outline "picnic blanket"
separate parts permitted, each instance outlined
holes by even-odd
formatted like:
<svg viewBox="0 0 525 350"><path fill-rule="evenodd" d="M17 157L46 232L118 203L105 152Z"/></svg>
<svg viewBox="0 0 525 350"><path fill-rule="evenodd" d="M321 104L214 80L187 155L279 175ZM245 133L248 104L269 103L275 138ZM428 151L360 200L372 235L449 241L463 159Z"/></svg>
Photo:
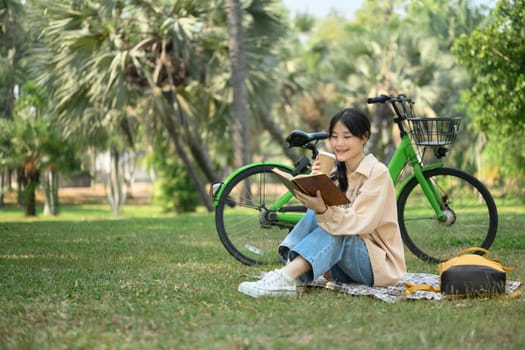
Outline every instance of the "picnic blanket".
<svg viewBox="0 0 525 350"><path fill-rule="evenodd" d="M308 284L308 286L325 288L357 296L370 296L381 300L385 302L391 303L403 300L434 300L438 301L446 298L440 293L425 291L416 291L406 296L402 295L405 289L404 282L410 282L414 284L429 284L439 289L439 276L434 274L418 273L407 273L395 286L383 287L371 287L361 284L333 282L329 281L322 277ZM507 281L506 294L510 295L514 292L521 286L521 282L515 281Z"/></svg>

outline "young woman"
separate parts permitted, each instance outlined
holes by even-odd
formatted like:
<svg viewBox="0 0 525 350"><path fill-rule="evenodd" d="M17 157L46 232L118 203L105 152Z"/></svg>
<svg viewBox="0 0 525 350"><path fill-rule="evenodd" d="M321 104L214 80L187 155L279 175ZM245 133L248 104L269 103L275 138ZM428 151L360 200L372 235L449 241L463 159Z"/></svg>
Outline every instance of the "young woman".
<svg viewBox="0 0 525 350"><path fill-rule="evenodd" d="M403 246L397 221L396 200L394 187L387 168L371 154L365 156L363 148L370 136L370 123L367 117L357 109L347 108L332 117L329 126L329 142L337 160L333 179L346 194L352 204L340 206L327 206L319 193L314 197L297 192L293 193L309 210L279 246L279 253L286 263L283 268L268 272L258 281L240 283L238 290L242 293L255 297L265 296L296 295L302 283L314 280L323 275L331 280L347 283L351 282L374 286L383 286L394 285L406 272ZM312 165L312 172L319 172L319 161L317 158Z"/></svg>

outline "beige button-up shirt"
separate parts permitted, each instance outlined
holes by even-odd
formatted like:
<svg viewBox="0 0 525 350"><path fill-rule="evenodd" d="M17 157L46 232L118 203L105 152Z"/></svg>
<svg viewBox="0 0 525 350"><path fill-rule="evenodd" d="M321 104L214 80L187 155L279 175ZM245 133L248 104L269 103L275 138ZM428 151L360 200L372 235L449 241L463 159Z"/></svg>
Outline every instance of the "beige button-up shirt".
<svg viewBox="0 0 525 350"><path fill-rule="evenodd" d="M348 176L348 189L346 193L352 204L346 205L329 207L325 213L316 215L318 225L333 235L357 235L366 243L374 276L374 286L386 286L396 284L406 272L404 250L397 219L397 210L395 189L386 166L377 160L373 155L369 154L361 162L355 171Z"/></svg>

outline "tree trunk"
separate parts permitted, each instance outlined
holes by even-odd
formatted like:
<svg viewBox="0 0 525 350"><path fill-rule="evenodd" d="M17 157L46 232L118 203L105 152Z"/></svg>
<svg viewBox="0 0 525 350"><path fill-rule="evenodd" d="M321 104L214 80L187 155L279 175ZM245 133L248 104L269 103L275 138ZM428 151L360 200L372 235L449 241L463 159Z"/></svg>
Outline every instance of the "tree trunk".
<svg viewBox="0 0 525 350"><path fill-rule="evenodd" d="M54 168L45 169L42 183L44 192L45 201L44 206L44 210L43 214L46 216L51 216L58 215L59 208L58 195L58 189L59 179L58 174Z"/></svg>
<svg viewBox="0 0 525 350"><path fill-rule="evenodd" d="M195 188L198 192L201 199L208 211L213 211L213 206L211 200L198 172L181 142L181 139L189 140L193 139L187 135L191 135L193 130L189 128L191 121L187 119L177 97L177 92L175 83L173 78L174 74L174 70L169 60L162 59L158 63L165 62L168 73L168 78L170 91L164 95L169 104L169 110L173 113L164 113L164 124L170 138L173 142L177 153L186 168ZM162 55L164 57L166 53L166 42L163 42ZM179 120L177 125L171 115ZM181 135L184 131L185 135Z"/></svg>
<svg viewBox="0 0 525 350"><path fill-rule="evenodd" d="M192 181L195 187L198 192L203 203L209 212L213 210L213 206L206 190L205 186L202 182L196 168L191 161L181 142L173 121L171 117L168 114L164 119L166 129L170 138L174 144L176 152L183 162L186 167ZM178 107L178 111L174 110L174 113L178 113L180 118L184 118L182 111ZM176 99L176 94L174 98Z"/></svg>
<svg viewBox="0 0 525 350"><path fill-rule="evenodd" d="M229 38L229 50L231 69L231 80L233 91L232 120L233 142L234 146L233 151L234 167L237 168L251 162L251 158L249 146L249 128L248 97L247 90L245 81L246 77L246 68L244 55L244 51L242 27L242 14L240 0L226 0L226 7Z"/></svg>
<svg viewBox="0 0 525 350"><path fill-rule="evenodd" d="M187 143L191 151L192 155L194 159L197 163L199 167L203 172L210 183L213 183L220 180L214 168L211 160L209 154L206 144L199 136L193 133L187 133L186 137Z"/></svg>
<svg viewBox="0 0 525 350"><path fill-rule="evenodd" d="M3 168L0 173L0 207L3 207L5 203L4 202L4 193L6 189L5 182L5 171Z"/></svg>
<svg viewBox="0 0 525 350"><path fill-rule="evenodd" d="M258 120L260 120L263 125L264 129L269 132L272 138L282 147L283 153L287 155L293 162L297 161L300 156L298 152L292 148L288 147L286 140L286 136L283 132L279 125L275 122L274 122L270 116L263 112L259 112L258 116Z"/></svg>
<svg viewBox="0 0 525 350"><path fill-rule="evenodd" d="M29 217L34 216L36 216L36 191L37 183L33 182L30 182L29 184L25 186L24 191L23 199L24 205L24 215Z"/></svg>
<svg viewBox="0 0 525 350"><path fill-rule="evenodd" d="M385 163L388 163L393 154L395 147L392 134L393 126L392 112L387 104L378 104L371 115L371 134L366 146L366 151L371 152L380 160Z"/></svg>
<svg viewBox="0 0 525 350"><path fill-rule="evenodd" d="M366 145L366 152L372 152L381 162L388 163L393 155L395 148L393 136L393 112L390 106L386 104L376 104L369 108L370 113L371 131L370 137ZM369 92L369 96L375 96L381 94L393 94L384 87L389 85L384 82L381 84L373 87Z"/></svg>
<svg viewBox="0 0 525 350"><path fill-rule="evenodd" d="M120 169L120 156L118 151L116 145L112 144L110 148L110 168L107 180L109 190L107 193L108 201L112 209L113 214L120 215L125 202L126 196L126 190L122 188L126 186L124 185Z"/></svg>
<svg viewBox="0 0 525 350"><path fill-rule="evenodd" d="M24 212L25 216L36 216L36 191L39 181L39 177L40 173L35 164L32 161L25 163L19 174L19 183L22 202L24 208Z"/></svg>

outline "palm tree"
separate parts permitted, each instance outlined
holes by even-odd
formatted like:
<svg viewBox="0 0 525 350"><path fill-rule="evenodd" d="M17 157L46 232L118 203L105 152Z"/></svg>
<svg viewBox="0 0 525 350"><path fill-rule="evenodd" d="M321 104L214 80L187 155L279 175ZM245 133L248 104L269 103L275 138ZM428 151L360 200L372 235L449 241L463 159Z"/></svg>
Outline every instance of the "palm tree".
<svg viewBox="0 0 525 350"><path fill-rule="evenodd" d="M0 42L0 118L12 118L15 95L15 85L23 83L20 60L24 53L26 42L25 37L26 33L23 29L22 21L24 17L24 13L22 5L19 0L5 0L0 3L0 36L2 39Z"/></svg>
<svg viewBox="0 0 525 350"><path fill-rule="evenodd" d="M14 154L22 160L24 169L34 169L35 183L42 185L44 196L44 215L57 215L59 206L58 188L59 182L59 173L69 173L80 168L78 157L80 149L77 143L66 141L56 124L49 123L50 117L49 99L45 92L38 88L33 82L29 81L20 88L20 95L15 104L15 118L14 122L19 132L23 132L23 137L14 137ZM29 173L29 179L23 179L27 183L33 175ZM34 206L34 202L32 199L29 205ZM34 198L33 192L30 199ZM34 212L33 207L30 212Z"/></svg>
<svg viewBox="0 0 525 350"><path fill-rule="evenodd" d="M50 90L55 101L56 122L61 123L67 136L86 135L91 136L103 133L107 135L105 141L109 146L111 157L111 170L107 180L109 187L109 200L115 214L119 214L125 201L125 193L119 161L119 152L123 152L127 147L133 149L133 122L127 107L131 105L134 95L126 81L125 70L129 55L124 49L126 33L122 29L122 3L117 1L105 1L99 4L88 2L67 2L60 3L44 1L33 6L33 29L41 33L40 38L44 46L35 51L33 69L39 73L38 82ZM110 137L117 133L122 136L118 140ZM47 16L40 16L45 7Z"/></svg>
<svg viewBox="0 0 525 350"><path fill-rule="evenodd" d="M5 0L0 2L0 104L0 119L4 118L10 120L13 118L16 87L23 84L26 76L20 63L28 44L24 27L23 22L25 18L22 3L18 0ZM11 187L11 176L14 170L6 167L2 159L0 162L0 206L4 205L4 197L5 187Z"/></svg>
<svg viewBox="0 0 525 350"><path fill-rule="evenodd" d="M196 2L187 0L177 1L171 6L165 6L162 1L144 0L130 2L105 0L97 3L86 1L43 2L38 5L33 20L45 46L36 53L40 83L50 89L56 102L58 119L69 134L103 135L114 155L132 147L138 138L137 127L143 124L148 131L165 130L176 154L186 168L204 204L212 210L205 183L219 178L211 153L224 163L230 163L227 154L233 147L230 139L224 137L235 123L227 123L231 99L231 87L225 77L230 75L225 12L221 1ZM255 35L261 33L260 20L274 19L265 12L270 0L255 0L243 11L250 15L247 27L247 52L258 60L263 60L265 50L260 40L272 41L267 34L258 39ZM250 91L250 86L256 86L265 74L248 76L248 91L255 95L258 91ZM116 195L121 192L118 187L119 181L114 184ZM46 16L41 18L42 8L46 8ZM276 31L269 31L275 36L280 34ZM117 207L122 203L115 200Z"/></svg>
<svg viewBox="0 0 525 350"><path fill-rule="evenodd" d="M250 151L248 145L249 121L247 92L246 85L246 73L242 18L241 4L239 0L226 0L226 10L228 19L229 45L229 51L231 66L233 95L232 108L233 144L237 147L234 147L234 167L238 168L250 162Z"/></svg>

